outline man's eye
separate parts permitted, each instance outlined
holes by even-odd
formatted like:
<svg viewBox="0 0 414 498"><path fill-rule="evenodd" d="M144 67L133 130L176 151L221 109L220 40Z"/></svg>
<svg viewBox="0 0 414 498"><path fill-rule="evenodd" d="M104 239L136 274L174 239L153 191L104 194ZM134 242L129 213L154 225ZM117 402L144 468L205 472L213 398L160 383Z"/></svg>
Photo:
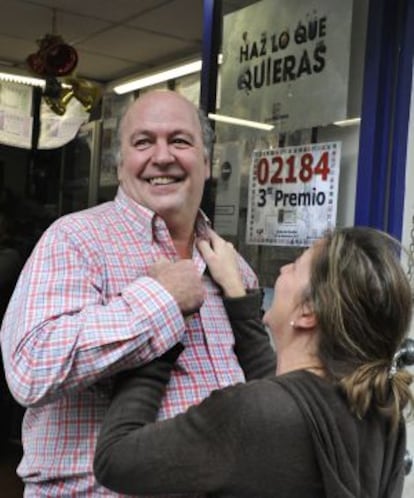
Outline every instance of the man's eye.
<svg viewBox="0 0 414 498"><path fill-rule="evenodd" d="M191 144L189 140L181 137L177 137L172 140L172 143L178 146L184 146L182 147L190 146Z"/></svg>
<svg viewBox="0 0 414 498"><path fill-rule="evenodd" d="M191 144L191 140L189 138L185 137L175 137L171 140L175 143L180 144L184 144L189 145Z"/></svg>
<svg viewBox="0 0 414 498"><path fill-rule="evenodd" d="M141 138L143 139L139 139L135 140L133 144L135 148L139 148L138 149L147 147L150 143L149 139L145 138Z"/></svg>

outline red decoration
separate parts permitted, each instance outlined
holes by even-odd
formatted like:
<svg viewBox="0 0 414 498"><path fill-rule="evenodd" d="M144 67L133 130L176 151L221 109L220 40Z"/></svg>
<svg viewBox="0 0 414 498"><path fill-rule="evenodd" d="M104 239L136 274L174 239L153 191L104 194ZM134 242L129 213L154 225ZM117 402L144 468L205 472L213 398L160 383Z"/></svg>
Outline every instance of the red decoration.
<svg viewBox="0 0 414 498"><path fill-rule="evenodd" d="M75 49L71 46L65 43L61 36L48 34L44 38L38 41L39 49L37 52L29 55L26 60L29 67L34 73L42 77L59 77L68 75L76 68L78 61L78 55Z"/></svg>

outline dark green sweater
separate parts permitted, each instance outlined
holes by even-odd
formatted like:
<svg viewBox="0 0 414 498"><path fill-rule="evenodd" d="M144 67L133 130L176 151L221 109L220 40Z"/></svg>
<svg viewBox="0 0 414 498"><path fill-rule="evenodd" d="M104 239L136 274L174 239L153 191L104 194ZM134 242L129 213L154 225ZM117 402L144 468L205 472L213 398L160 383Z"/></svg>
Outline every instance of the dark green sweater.
<svg viewBox="0 0 414 498"><path fill-rule="evenodd" d="M118 492L132 494L178 493L192 492L211 497L266 498L400 498L403 480L404 428L394 435L389 434L386 422L378 417L358 420L351 415L342 396L331 383L306 371L297 371L281 376L257 380L216 391L199 405L172 419L155 423L158 407L174 361L180 352L178 347L147 366L120 376L112 404L103 424L96 451L95 471L98 482ZM272 352L250 297L231 303L228 310L234 328L239 359L249 378L269 376Z"/></svg>

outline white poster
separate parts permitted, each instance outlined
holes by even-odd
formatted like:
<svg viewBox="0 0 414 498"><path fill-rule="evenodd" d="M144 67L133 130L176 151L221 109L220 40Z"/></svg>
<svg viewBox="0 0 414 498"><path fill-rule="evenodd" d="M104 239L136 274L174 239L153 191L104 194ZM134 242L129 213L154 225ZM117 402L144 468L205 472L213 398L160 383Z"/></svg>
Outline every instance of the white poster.
<svg viewBox="0 0 414 498"><path fill-rule="evenodd" d="M32 87L26 85L9 82L0 82L0 143L11 146L30 148L31 143L33 120L31 115L32 99Z"/></svg>
<svg viewBox="0 0 414 498"><path fill-rule="evenodd" d="M38 149L51 149L61 147L74 139L82 125L88 122L89 118L89 112L85 110L82 104L77 99L72 98L67 105L65 113L61 116L53 112L49 107L46 102L42 99L40 110L40 123L41 121Z"/></svg>
<svg viewBox="0 0 414 498"><path fill-rule="evenodd" d="M276 131L284 132L324 125L346 118L351 36L352 0L264 0L224 17L223 38L223 61L221 69L222 87L220 112L225 115L273 124Z"/></svg>
<svg viewBox="0 0 414 498"><path fill-rule="evenodd" d="M341 146L339 141L274 149L254 150L249 179L249 190L246 235L246 242L250 244L288 246L308 246L323 235L324 231L335 226L336 218Z"/></svg>
<svg viewBox="0 0 414 498"><path fill-rule="evenodd" d="M28 85L11 82L0 82L0 143L11 146L28 149L32 148L33 119L32 114L32 100L33 88ZM89 121L89 114L77 99L71 99L67 105L65 114L61 116L54 113L42 98L40 110L40 131L38 149L49 149L61 147L67 143L75 137L81 125Z"/></svg>

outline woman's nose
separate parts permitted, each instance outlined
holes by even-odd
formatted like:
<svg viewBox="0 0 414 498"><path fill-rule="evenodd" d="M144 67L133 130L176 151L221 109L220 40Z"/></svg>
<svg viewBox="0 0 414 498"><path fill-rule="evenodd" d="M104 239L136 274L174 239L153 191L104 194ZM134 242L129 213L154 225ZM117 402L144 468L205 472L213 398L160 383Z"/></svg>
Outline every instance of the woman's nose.
<svg viewBox="0 0 414 498"><path fill-rule="evenodd" d="M289 264L286 264L280 267L280 273L283 273L289 269L292 265L292 263L287 263Z"/></svg>

